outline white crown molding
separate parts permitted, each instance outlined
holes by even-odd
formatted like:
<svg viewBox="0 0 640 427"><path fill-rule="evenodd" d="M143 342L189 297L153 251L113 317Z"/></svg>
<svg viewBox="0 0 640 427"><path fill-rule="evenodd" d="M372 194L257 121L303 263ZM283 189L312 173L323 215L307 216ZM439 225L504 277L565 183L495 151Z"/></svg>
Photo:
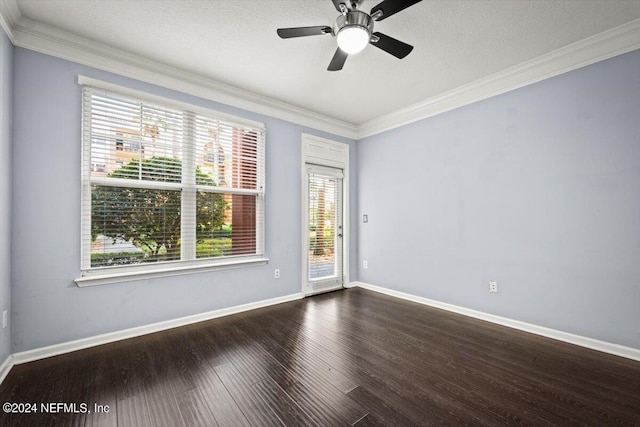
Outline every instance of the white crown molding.
<svg viewBox="0 0 640 427"><path fill-rule="evenodd" d="M70 33L33 20L23 18L13 24L14 45L103 70L224 104L349 138L354 139L357 135L357 129L355 125L268 97L222 83L209 78L117 49L104 44L79 37Z"/></svg>
<svg viewBox="0 0 640 427"><path fill-rule="evenodd" d="M0 22L12 41L14 45L189 94L352 139L361 139L522 87L560 74L640 48L640 18L579 41L533 59L412 105L379 117L359 125L346 122L271 98L225 84L206 77L134 55L97 42L82 38L68 32L22 17L16 0L1 0L0 5Z"/></svg>
<svg viewBox="0 0 640 427"><path fill-rule="evenodd" d="M545 327L487 313L406 293L363 282L351 282L348 287L358 287L406 300L456 313L538 335L595 350L635 360L640 362L640 349L625 346L578 335Z"/></svg>
<svg viewBox="0 0 640 427"><path fill-rule="evenodd" d="M0 25L4 30L7 35L13 44L15 45L15 39L13 30L15 25L22 17L21 13L17 5L17 0L2 0L0 3Z"/></svg>
<svg viewBox="0 0 640 427"><path fill-rule="evenodd" d="M564 73L619 55L635 50L640 48L640 18L571 44L533 59L412 105L359 125L357 139L361 139L445 112Z"/></svg>

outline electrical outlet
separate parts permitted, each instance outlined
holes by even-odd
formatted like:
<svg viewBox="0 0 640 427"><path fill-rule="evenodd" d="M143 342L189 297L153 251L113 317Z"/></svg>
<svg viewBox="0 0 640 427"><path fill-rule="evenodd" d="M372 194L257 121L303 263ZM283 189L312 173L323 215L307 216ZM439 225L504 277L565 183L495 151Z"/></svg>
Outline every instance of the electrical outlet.
<svg viewBox="0 0 640 427"><path fill-rule="evenodd" d="M368 216L369 215L365 214L363 216L363 223L368 223Z"/></svg>
<svg viewBox="0 0 640 427"><path fill-rule="evenodd" d="M363 262L363 267L364 269L368 269L368 262L369 261L365 260Z"/></svg>
<svg viewBox="0 0 640 427"><path fill-rule="evenodd" d="M275 269L274 272L274 277L275 279L279 279L280 277L280 271L279 269Z"/></svg>
<svg viewBox="0 0 640 427"><path fill-rule="evenodd" d="M492 293L497 293L498 291L498 286L496 281L490 281L489 284L489 292Z"/></svg>
<svg viewBox="0 0 640 427"><path fill-rule="evenodd" d="M3 329L6 328L8 321L8 311L6 310L3 311L2 321L2 325Z"/></svg>

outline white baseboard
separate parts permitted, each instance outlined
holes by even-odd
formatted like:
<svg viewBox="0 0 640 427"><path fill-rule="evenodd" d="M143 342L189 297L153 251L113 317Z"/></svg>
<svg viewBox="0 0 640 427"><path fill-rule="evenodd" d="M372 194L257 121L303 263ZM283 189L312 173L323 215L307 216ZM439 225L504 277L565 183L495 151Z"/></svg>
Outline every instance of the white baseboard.
<svg viewBox="0 0 640 427"><path fill-rule="evenodd" d="M10 356L0 368L0 375L10 370L13 365L29 362L96 346L126 339L200 322L264 307L300 299L304 298L301 292L284 296L241 305L160 322L95 336L16 353Z"/></svg>
<svg viewBox="0 0 640 427"><path fill-rule="evenodd" d="M640 362L640 349L624 346L549 328L499 316L418 296L378 286L363 282L350 282L349 287L359 287L380 293L414 302L442 309L482 320L550 338L599 351L635 360Z"/></svg>
<svg viewBox="0 0 640 427"><path fill-rule="evenodd" d="M9 354L5 360L0 366L0 384L2 383L9 372L14 365L13 356L14 355Z"/></svg>
<svg viewBox="0 0 640 427"><path fill-rule="evenodd" d="M289 295L193 315L128 329L30 350L9 355L0 366L0 384L14 365L20 364L113 342L187 325L286 302L302 299L303 293L297 293ZM623 346L519 321L498 316L393 290L362 282L350 282L345 288L359 287L403 299L438 308L535 334L634 360L640 361L640 349Z"/></svg>

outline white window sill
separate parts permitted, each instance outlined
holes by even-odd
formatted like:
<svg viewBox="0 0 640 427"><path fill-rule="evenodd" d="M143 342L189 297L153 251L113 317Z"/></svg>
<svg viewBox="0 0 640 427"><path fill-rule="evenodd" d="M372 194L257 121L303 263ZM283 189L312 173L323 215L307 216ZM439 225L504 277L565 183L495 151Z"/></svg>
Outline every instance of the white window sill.
<svg viewBox="0 0 640 427"><path fill-rule="evenodd" d="M219 262L200 263L191 265L165 265L154 268L148 268L153 266L144 266L145 268L133 271L127 267L90 270L83 272L83 276L74 280L78 287L85 287L140 280L206 272L228 269L252 266L263 265L268 263L268 258L264 257L252 257L250 258L227 260Z"/></svg>

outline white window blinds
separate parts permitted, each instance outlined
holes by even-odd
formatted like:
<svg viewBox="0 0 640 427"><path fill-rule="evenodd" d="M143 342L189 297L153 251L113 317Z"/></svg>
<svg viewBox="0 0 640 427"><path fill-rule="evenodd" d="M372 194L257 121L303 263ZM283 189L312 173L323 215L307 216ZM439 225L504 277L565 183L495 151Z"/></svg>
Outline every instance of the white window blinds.
<svg viewBox="0 0 640 427"><path fill-rule="evenodd" d="M109 269L131 269L146 265L213 263L221 259L264 256L264 156L265 134L264 125L230 118L195 106L149 101L84 85L83 89L82 272Z"/></svg>

